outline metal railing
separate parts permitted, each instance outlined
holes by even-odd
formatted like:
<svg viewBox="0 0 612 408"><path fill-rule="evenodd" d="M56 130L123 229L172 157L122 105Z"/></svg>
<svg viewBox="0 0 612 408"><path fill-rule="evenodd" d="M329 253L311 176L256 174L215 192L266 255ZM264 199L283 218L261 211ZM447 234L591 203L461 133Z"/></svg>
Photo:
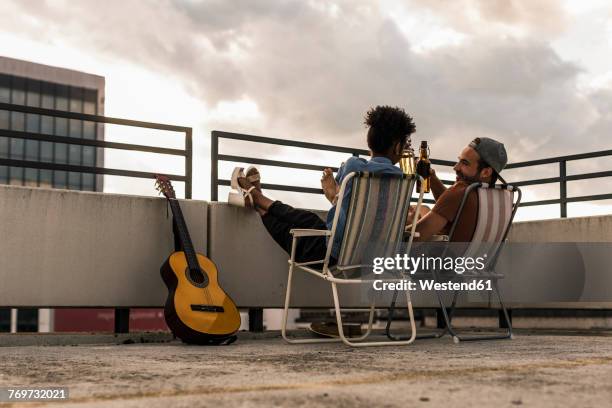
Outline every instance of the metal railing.
<svg viewBox="0 0 612 408"><path fill-rule="evenodd" d="M559 183L560 191L560 197L556 199L542 200L526 202L522 202L519 206L531 206L555 204L560 204L560 218L567 218L567 203L572 202L594 201L612 199L612 192L603 194L569 197L567 195L567 182L612 176L612 171L606 171L571 175L567 175L567 162L577 160L601 157L612 156L612 150L600 151L580 154L561 156L550 158L527 161L508 164L506 169L512 169L528 167L546 164L551 164L558 163L559 167L559 176L555 177L535 179L524 181L511 182L513 185L520 186L540 185L554 183Z"/></svg>
<svg viewBox="0 0 612 408"><path fill-rule="evenodd" d="M321 151L326 151L350 154L354 156L369 155L367 150L295 141L248 135L218 131L212 131L211 136L211 201L218 201L218 186L230 186L230 179L218 179L218 162L223 161L244 162L254 164L306 170L321 171L325 168L330 167L336 172L338 168L331 166L314 165L273 160L269 160L251 157L227 155L218 153L220 139L229 139L283 146L296 147ZM262 188L280 191L298 192L302 193L323 194L322 189L286 185L268 184L262 183Z"/></svg>
<svg viewBox="0 0 612 408"><path fill-rule="evenodd" d="M230 186L230 179L219 179L218 174L219 161L239 162L296 169L321 171L328 166L337 171L336 167L330 166L304 164L242 156L219 154L219 143L221 139L239 140L258 143L301 148L350 154L354 156L369 156L369 150L294 141L219 131L212 131L211 136L211 201L218 201L218 192L219 186ZM567 182L612 176L612 171L567 175L567 162L577 160L601 157L612 156L612 149L594 152L527 161L507 164L506 169L515 169L541 165L559 163L559 177L553 177L511 182L512 185L525 186L559 183L560 187L560 198L554 199L523 202L519 206L532 206L556 204L560 204L560 217L567 218L567 202L594 201L612 199L612 192L603 194L569 197L567 195ZM265 184L261 186L266 189L293 192L319 194L323 193L322 189L287 185ZM455 165L454 161L431 159L432 164L451 167ZM443 184L452 185L454 180L442 180ZM425 203L435 203L430 199L424 199ZM416 197L411 200L416 201Z"/></svg>
<svg viewBox="0 0 612 408"><path fill-rule="evenodd" d="M4 103L0 103L0 110L16 112L99 123L112 124L135 127L184 133L185 137L185 149L164 148L137 144L122 143L43 134L16 130L0 129L0 137L5 137L86 146L155 153L185 157L185 175L167 174L173 181L180 181L185 183L185 198L190 199L192 195L192 162L193 158L192 145L192 128L186 127L109 117L19 105ZM0 165L6 166L96 174L101 175L110 175L152 179L155 173L91 166L86 166L27 160L0 158Z"/></svg>

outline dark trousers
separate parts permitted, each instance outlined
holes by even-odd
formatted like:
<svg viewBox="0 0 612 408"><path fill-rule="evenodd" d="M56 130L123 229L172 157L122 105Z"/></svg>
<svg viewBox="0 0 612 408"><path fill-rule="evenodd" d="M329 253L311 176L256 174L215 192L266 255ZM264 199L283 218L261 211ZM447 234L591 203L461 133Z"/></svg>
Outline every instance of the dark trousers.
<svg viewBox="0 0 612 408"><path fill-rule="evenodd" d="M289 231L292 229L313 229L326 230L328 226L315 214L306 210L296 209L279 201L275 201L270 207L267 212L262 218L263 223L266 228L275 241L289 254L291 253L293 238ZM326 237L322 236L299 238L296 248L295 259L298 262L306 262L324 259L327 251L327 242Z"/></svg>

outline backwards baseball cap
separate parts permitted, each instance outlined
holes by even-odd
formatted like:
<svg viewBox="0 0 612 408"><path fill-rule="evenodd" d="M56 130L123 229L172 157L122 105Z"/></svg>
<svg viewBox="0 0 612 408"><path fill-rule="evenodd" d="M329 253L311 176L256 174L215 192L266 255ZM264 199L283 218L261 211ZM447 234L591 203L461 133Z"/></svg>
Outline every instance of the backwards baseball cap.
<svg viewBox="0 0 612 408"><path fill-rule="evenodd" d="M477 138L470 142L469 146L476 150L482 160L486 162L488 166L492 167L498 174L503 170L507 163L507 154L503 144L493 139L485 137Z"/></svg>

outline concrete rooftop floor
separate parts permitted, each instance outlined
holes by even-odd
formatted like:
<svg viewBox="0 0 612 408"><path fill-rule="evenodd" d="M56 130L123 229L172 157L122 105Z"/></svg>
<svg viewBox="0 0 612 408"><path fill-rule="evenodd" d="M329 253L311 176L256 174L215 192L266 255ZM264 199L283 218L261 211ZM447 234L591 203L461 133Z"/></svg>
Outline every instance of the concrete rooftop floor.
<svg viewBox="0 0 612 408"><path fill-rule="evenodd" d="M440 340L422 340L404 347L353 349L337 344L315 345L287 345L275 331L259 335L245 334L231 346L209 347L188 346L175 341L164 341L164 335L153 340L159 342L122 344L127 337L116 338L112 344L94 344L64 345L24 346L13 340L14 346L0 347L0 386L69 386L70 400L65 402L6 404L6 406L133 407L253 407L257 406L350 407L478 407L485 406L508 407L556 407L560 406L593 407L610 406L612 399L612 333L586 334L552 334L529 332L518 333L514 340L455 344L447 337ZM102 343L114 337L110 335L98 341Z"/></svg>

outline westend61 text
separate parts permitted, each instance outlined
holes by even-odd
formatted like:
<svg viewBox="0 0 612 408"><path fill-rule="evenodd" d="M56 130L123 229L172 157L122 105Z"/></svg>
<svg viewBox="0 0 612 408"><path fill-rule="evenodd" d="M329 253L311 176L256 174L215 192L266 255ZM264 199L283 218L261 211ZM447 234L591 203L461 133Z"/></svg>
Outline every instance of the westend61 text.
<svg viewBox="0 0 612 408"><path fill-rule="evenodd" d="M419 287L421 290L456 291L454 290L467 291L492 291L491 280L473 280L469 282L454 282L450 281L444 282L437 282L433 280L422 280L418 281ZM378 291L382 291L387 290L391 291L400 290L408 290L412 291L417 290L417 282L405 280L393 282L378 280L373 281L373 288Z"/></svg>

